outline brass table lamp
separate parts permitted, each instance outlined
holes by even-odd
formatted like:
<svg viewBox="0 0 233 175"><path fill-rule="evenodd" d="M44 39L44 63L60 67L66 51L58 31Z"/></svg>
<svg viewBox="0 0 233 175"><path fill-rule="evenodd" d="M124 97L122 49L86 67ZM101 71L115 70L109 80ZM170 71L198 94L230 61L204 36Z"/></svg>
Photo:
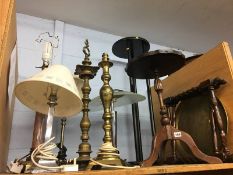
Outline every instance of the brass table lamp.
<svg viewBox="0 0 233 175"><path fill-rule="evenodd" d="M103 105L104 111L103 117L104 123L103 127L104 131L104 136L103 140L104 142L100 148L96 158L88 165L87 169L91 169L94 165L98 165L98 163L102 164L111 165L123 165L123 163L121 159L120 160L119 151L113 146L112 139L112 115L111 106L113 98L113 89L110 87L109 82L111 79L111 77L109 73L109 68L112 67L113 63L109 61L109 59L108 54L104 53L102 56L102 60L99 64L103 71L101 78L104 84L103 85L100 90L100 97Z"/></svg>

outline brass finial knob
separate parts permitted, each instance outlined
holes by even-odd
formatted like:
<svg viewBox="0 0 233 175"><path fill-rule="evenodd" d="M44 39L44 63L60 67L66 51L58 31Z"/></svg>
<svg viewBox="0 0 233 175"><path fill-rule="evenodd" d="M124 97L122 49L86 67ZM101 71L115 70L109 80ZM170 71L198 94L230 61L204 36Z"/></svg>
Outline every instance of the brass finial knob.
<svg viewBox="0 0 233 175"><path fill-rule="evenodd" d="M107 53L103 53L102 56L102 61L109 61L109 55Z"/></svg>

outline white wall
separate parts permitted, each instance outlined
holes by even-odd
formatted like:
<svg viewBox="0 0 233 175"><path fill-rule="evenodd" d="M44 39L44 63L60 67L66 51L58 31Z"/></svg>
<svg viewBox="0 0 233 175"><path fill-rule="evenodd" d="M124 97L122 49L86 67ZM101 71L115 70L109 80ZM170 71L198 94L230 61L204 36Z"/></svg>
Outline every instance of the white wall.
<svg viewBox="0 0 233 175"><path fill-rule="evenodd" d="M91 58L93 65L97 65L100 60L103 52L107 52L114 65L110 70L112 78L110 83L113 89L120 89L129 91L129 81L124 69L126 64L126 60L117 58L111 51L113 44L122 37L96 31L76 26L70 25L60 21L55 21L43 19L22 14L17 14L17 32L18 38L17 43L18 47L19 77L19 81L31 76L41 70L34 67L41 66L42 62L41 59L42 45L35 42L35 40L41 32L49 32L59 36L60 39L59 48L55 50L55 58L53 61L54 64L62 64L68 67L73 73L75 70L75 66L81 63L84 57L82 50L84 44L84 40L88 39L90 44ZM30 149L31 143L34 119L35 113L16 100L11 138L10 149L8 159L10 161L20 157L28 153ZM118 114L118 144L122 159L126 159L129 161L135 161L134 139L132 122L131 105L117 108ZM68 157L70 158L78 156L77 152L81 134L80 127L80 121L82 114L81 113L67 120L65 135L65 144L68 149ZM139 104L141 127L142 139L144 158L147 158L150 152L151 134L148 108L147 105L147 99ZM102 127L103 123L102 116L102 111L98 112L93 112L89 114L92 125L90 129L90 142L93 152L91 156L95 157L98 149L102 142L103 135L103 131ZM100 87L102 86L102 82L100 78L102 71L101 69L90 83L92 90L90 96L92 98L98 96ZM138 80L137 83L138 93L146 96L146 85L144 80ZM60 128L60 123L59 119L55 119L54 124L54 132L57 141L59 140ZM151 50L161 49L167 47L151 44ZM185 55L192 55L192 53L184 52Z"/></svg>

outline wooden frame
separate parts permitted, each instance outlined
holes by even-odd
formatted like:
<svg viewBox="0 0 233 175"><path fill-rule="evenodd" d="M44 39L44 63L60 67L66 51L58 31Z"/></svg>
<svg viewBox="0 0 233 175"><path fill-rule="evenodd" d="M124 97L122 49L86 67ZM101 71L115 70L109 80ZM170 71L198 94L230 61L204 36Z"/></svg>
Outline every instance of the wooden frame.
<svg viewBox="0 0 233 175"><path fill-rule="evenodd" d="M10 58L11 54L16 42L16 20L15 5L15 1L13 0L0 0L0 86L0 141L0 172L1 172L6 169L6 165L8 154L10 138L11 127L12 123L13 108L13 104L8 104L9 100L12 97L8 97L7 88L8 90L8 78L9 74ZM14 101L14 98L13 100L10 101Z"/></svg>

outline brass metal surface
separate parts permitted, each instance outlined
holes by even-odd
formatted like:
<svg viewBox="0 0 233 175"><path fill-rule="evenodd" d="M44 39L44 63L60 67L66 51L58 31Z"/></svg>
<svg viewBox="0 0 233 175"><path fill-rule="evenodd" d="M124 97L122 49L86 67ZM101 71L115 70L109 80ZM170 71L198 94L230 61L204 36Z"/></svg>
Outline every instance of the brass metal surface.
<svg viewBox="0 0 233 175"><path fill-rule="evenodd" d="M113 90L109 84L110 79L111 81L111 76L109 72L109 68L112 67L113 63L109 61L109 59L108 54L104 53L103 53L102 57L102 61L99 64L103 71L101 78L103 82L103 85L100 90L100 97L103 105L104 111L104 113L102 118L104 121L103 127L104 131L104 135L103 142L104 142L99 149L99 153L98 151L97 155L98 156L94 159L100 163L102 163L110 165L122 165L122 161L119 156L119 151L113 146L112 137L112 113L111 106L113 98ZM87 168L87 169L91 169L97 163L93 162L90 162Z"/></svg>
<svg viewBox="0 0 233 175"><path fill-rule="evenodd" d="M211 100L208 94L201 94L199 95L182 101L178 106L176 112L176 126L181 130L185 131L190 134L196 143L199 149L203 152L208 155L215 156L214 141L214 137L213 139L214 134L212 128L212 121L211 117L212 113L211 104ZM177 154L178 157L182 159L187 162L193 161L192 162L198 161L190 154L190 152L181 142L176 142ZM223 128L226 134L227 132L228 118L223 106L219 100L218 105L220 113L223 123ZM217 141L219 148L221 141L220 134L221 133L217 132Z"/></svg>
<svg viewBox="0 0 233 175"><path fill-rule="evenodd" d="M113 98L113 89L110 87L109 82L111 79L111 77L109 73L109 68L112 67L113 63L109 61L108 55L104 53L102 56L102 60L99 64L99 66L103 69L103 73L101 77L102 80L104 84L103 85L100 90L100 95L101 99L104 109L104 113L102 119L103 117L104 123L103 127L104 131L104 137L103 139L104 143L112 143L112 119L111 106Z"/></svg>
<svg viewBox="0 0 233 175"><path fill-rule="evenodd" d="M89 45L88 40L85 41L85 45L83 48L83 52L85 55L85 57L82 63L82 65L78 65L76 66L75 75L79 75L80 78L84 80L83 86L82 89L83 96L82 100L83 104L83 115L82 119L80 123L81 131L82 131L81 138L82 142L79 146L78 152L79 156L77 160L79 162L88 162L90 159L91 150L91 146L89 142L88 143L89 137L89 130L91 125L88 114L89 110L89 104L90 100L89 96L91 89L90 85L89 84L89 80L94 78L99 68L98 66L91 66L90 55Z"/></svg>

